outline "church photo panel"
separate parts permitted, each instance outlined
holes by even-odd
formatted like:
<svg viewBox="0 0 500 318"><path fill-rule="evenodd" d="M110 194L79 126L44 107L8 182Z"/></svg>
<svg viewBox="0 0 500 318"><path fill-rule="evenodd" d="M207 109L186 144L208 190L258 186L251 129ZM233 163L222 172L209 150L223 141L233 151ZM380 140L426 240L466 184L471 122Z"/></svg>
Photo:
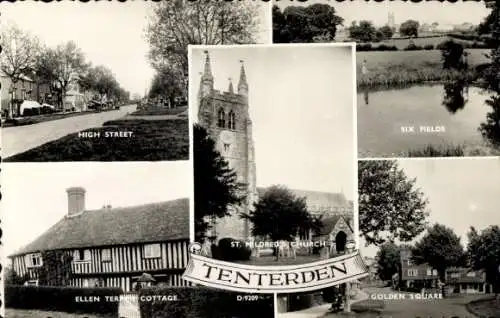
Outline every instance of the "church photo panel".
<svg viewBox="0 0 500 318"><path fill-rule="evenodd" d="M189 46L189 106L192 134L192 154L194 170L194 199L192 209L191 239L200 244L199 254L218 260L253 266L277 266L306 264L345 255L356 247L356 201L355 74L354 49L351 44L320 44L316 45L289 45Z"/></svg>

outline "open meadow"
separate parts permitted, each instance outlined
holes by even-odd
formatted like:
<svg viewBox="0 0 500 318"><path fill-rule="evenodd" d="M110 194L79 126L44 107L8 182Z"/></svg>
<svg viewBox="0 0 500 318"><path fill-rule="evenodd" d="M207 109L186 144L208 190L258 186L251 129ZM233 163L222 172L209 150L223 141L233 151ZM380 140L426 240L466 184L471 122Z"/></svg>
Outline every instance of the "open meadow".
<svg viewBox="0 0 500 318"><path fill-rule="evenodd" d="M377 43L372 43L373 46L381 45L381 44L390 46L394 46L398 48L398 50L402 50L406 48L411 43L415 44L414 45L423 47L427 45L432 45L435 47L440 44L444 42L449 40L453 40L454 42L459 43L465 46L468 45L473 45L474 41L458 39L451 36L445 35L437 35L433 36L422 37L412 38L393 38L381 41Z"/></svg>
<svg viewBox="0 0 500 318"><path fill-rule="evenodd" d="M358 87L369 87L381 85L399 85L420 83L428 81L437 81L451 79L461 74L442 69L441 50L419 50L417 51L376 51L356 52L357 74L358 74L357 81ZM491 50L485 49L467 49L469 69L473 70L477 66L489 62L487 55ZM367 74L361 74L362 63L366 60ZM471 71L469 75L474 76Z"/></svg>

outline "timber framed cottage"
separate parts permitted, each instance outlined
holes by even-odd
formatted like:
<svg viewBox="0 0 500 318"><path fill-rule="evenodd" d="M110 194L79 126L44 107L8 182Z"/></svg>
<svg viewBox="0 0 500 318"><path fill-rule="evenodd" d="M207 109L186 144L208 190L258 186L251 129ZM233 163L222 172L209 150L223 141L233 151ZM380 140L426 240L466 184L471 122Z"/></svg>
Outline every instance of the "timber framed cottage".
<svg viewBox="0 0 500 318"><path fill-rule="evenodd" d="M67 188L68 202L68 212L66 216L29 244L10 256L15 273L24 280L25 284L56 285L84 287L119 287L125 292L133 291L138 278L145 275L153 278L156 283L177 286L189 285L181 277L188 261L189 227L189 199L184 199L120 208L113 208L106 206L97 210L85 210L85 189L80 187ZM58 278L47 283L47 273L53 276L56 272Z"/></svg>

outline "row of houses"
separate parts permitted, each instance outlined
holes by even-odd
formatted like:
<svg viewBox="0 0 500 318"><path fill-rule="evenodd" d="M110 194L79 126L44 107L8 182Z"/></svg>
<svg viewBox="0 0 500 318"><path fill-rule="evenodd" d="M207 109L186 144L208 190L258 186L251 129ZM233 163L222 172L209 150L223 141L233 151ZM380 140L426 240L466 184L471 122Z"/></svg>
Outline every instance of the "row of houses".
<svg viewBox="0 0 500 318"><path fill-rule="evenodd" d="M60 96L58 87L56 83L40 83L29 77L23 76L14 84L10 77L0 72L1 92L1 111L3 115L7 113L14 117L21 116L21 104L25 101L29 100L36 101L41 104L45 103L57 107L59 111L84 111L86 107L86 101L90 100L93 96L94 92L81 92L79 85L75 82L68 85L64 97Z"/></svg>
<svg viewBox="0 0 500 318"><path fill-rule="evenodd" d="M449 294L466 294L489 293L493 292L492 285L486 281L486 273L483 271L477 271L467 268L454 267L446 269L444 282L440 283L438 272L427 264L415 264L411 258L411 251L407 250L403 250L400 255L401 269L400 274L396 274L393 278L393 282L400 287L408 289L435 288L439 288L444 283L445 292Z"/></svg>
<svg viewBox="0 0 500 318"><path fill-rule="evenodd" d="M65 275L68 277L66 285L80 287L118 287L127 292L133 292L140 277L147 275L159 284L171 286L184 286L189 284L181 278L188 262L189 226L189 199L184 199L120 208L114 208L107 206L97 210L85 210L85 189L78 187L67 188L68 204L68 214L32 242L9 256L15 273L24 280L25 284L35 285L47 283L40 282L40 273L44 266L49 266L49 261L42 258L46 251L57 251L69 256L70 265ZM53 270L46 267L46 271Z"/></svg>

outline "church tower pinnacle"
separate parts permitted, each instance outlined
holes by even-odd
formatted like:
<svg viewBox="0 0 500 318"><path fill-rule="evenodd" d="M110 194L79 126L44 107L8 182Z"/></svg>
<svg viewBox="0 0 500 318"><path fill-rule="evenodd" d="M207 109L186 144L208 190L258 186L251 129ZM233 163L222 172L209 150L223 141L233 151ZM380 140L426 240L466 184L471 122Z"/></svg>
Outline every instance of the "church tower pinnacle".
<svg viewBox="0 0 500 318"><path fill-rule="evenodd" d="M204 51L204 52L206 56L205 60L204 71L202 75L201 76L199 96L200 98L205 97L211 94L213 90L214 86L214 80L211 69L210 60L209 54L208 51Z"/></svg>
<svg viewBox="0 0 500 318"><path fill-rule="evenodd" d="M238 94L248 97L248 86L243 60L240 60L241 65L239 82L238 83Z"/></svg>
<svg viewBox="0 0 500 318"><path fill-rule="evenodd" d="M229 80L229 85L228 92L232 94L234 94L234 90L232 80L231 78L227 79Z"/></svg>

